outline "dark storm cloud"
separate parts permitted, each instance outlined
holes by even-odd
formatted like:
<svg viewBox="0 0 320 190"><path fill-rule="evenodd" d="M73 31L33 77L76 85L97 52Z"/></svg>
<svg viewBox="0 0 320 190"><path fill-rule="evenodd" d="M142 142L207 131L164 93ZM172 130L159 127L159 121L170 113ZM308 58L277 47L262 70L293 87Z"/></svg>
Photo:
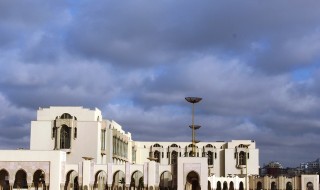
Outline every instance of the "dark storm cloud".
<svg viewBox="0 0 320 190"><path fill-rule="evenodd" d="M0 148L29 147L30 120L35 119L36 108L41 107L69 105L101 108L106 118L113 119L131 132L134 140L190 141L191 106L183 98L187 96L201 96L204 100L196 105L196 122L202 126L197 138L202 141L242 139L256 139L262 163L272 160L282 161L286 164L296 166L298 162L313 160L318 156L315 151L319 145L317 140L320 136L319 103L320 88L319 83L320 21L319 1L198 1L163 1L159 2L143 1L128 2L114 1L69 1L22 1L0 1L0 114L0 129L5 132L0 134ZM313 154L298 154L307 150Z"/></svg>
<svg viewBox="0 0 320 190"><path fill-rule="evenodd" d="M212 1L203 1L195 3L191 1L177 1L149 2L141 1L130 3L104 1L99 3L89 3L84 7L79 8L79 20L72 23L72 28L69 34L68 42L70 50L84 56L117 62L115 63L128 66L137 65L146 65L164 63L169 63L173 60L177 60L195 53L203 52L217 54L221 56L230 55L237 55L252 62L256 62L255 66L269 72L279 72L292 69L305 64L310 64L315 58L319 58L318 54L319 50L319 21L320 13L312 7L319 5L319 2L311 1L307 3L296 1L241 2L233 1L224 2ZM300 51L303 55L296 54ZM303 47L308 48L303 51ZM308 53L304 54L300 50Z"/></svg>

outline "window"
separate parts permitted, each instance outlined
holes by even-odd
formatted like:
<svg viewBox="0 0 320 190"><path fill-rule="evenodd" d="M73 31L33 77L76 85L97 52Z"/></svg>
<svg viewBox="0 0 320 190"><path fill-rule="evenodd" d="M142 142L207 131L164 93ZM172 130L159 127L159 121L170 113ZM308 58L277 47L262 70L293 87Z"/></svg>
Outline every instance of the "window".
<svg viewBox="0 0 320 190"><path fill-rule="evenodd" d="M60 136L60 149L70 149L71 145L70 147L71 144L70 143L70 128L68 126L64 125L61 127Z"/></svg>
<svg viewBox="0 0 320 190"><path fill-rule="evenodd" d="M77 138L77 128L74 128L74 138Z"/></svg>
<svg viewBox="0 0 320 190"><path fill-rule="evenodd" d="M154 158L156 158L156 162L160 163L160 152L159 151L155 151L154 154Z"/></svg>
<svg viewBox="0 0 320 190"><path fill-rule="evenodd" d="M177 160L178 154L176 151L173 151L171 155L171 164L177 164Z"/></svg>
<svg viewBox="0 0 320 190"><path fill-rule="evenodd" d="M101 150L105 150L105 130L101 130Z"/></svg>
<svg viewBox="0 0 320 190"><path fill-rule="evenodd" d="M213 152L209 151L208 152L208 165L213 165Z"/></svg>
<svg viewBox="0 0 320 190"><path fill-rule="evenodd" d="M154 144L153 147L160 147L160 145L158 144Z"/></svg>
<svg viewBox="0 0 320 190"><path fill-rule="evenodd" d="M134 147L132 147L132 161L135 162L136 162L136 149L135 151Z"/></svg>
<svg viewBox="0 0 320 190"><path fill-rule="evenodd" d="M313 185L313 183L312 182L308 182L307 185L307 190L314 190Z"/></svg>
<svg viewBox="0 0 320 190"><path fill-rule="evenodd" d="M246 165L246 161L245 154L246 156L245 152L241 151L239 154L239 165Z"/></svg>
<svg viewBox="0 0 320 190"><path fill-rule="evenodd" d="M66 113L62 114L60 118L63 119L72 119L72 116L70 114Z"/></svg>
<svg viewBox="0 0 320 190"><path fill-rule="evenodd" d="M55 138L56 137L56 133L57 129L58 128L54 127L52 129L52 138Z"/></svg>

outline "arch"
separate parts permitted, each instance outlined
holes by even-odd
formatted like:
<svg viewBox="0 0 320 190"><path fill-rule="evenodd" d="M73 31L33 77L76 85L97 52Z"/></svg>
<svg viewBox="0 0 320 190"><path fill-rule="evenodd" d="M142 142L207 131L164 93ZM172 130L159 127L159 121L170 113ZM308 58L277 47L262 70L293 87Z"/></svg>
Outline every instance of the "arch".
<svg viewBox="0 0 320 190"><path fill-rule="evenodd" d="M174 151L172 151L171 156L171 164L177 164L178 152Z"/></svg>
<svg viewBox="0 0 320 190"><path fill-rule="evenodd" d="M60 117L60 119L72 119L72 116L68 113L63 113Z"/></svg>
<svg viewBox="0 0 320 190"><path fill-rule="evenodd" d="M239 154L239 165L246 165L246 155L244 151L241 151Z"/></svg>
<svg viewBox="0 0 320 190"><path fill-rule="evenodd" d="M276 190L277 188L276 182L271 182L271 190Z"/></svg>
<svg viewBox="0 0 320 190"><path fill-rule="evenodd" d="M221 182L219 181L217 182L217 186L216 190L221 190Z"/></svg>
<svg viewBox="0 0 320 190"><path fill-rule="evenodd" d="M25 170L21 169L17 171L15 175L15 178L13 188L28 188L27 179L27 174Z"/></svg>
<svg viewBox="0 0 320 190"><path fill-rule="evenodd" d="M66 190L70 188L68 187L73 187L73 190L79 190L78 175L78 173L76 171L72 170L71 170L67 173L66 177L64 190Z"/></svg>
<svg viewBox="0 0 320 190"><path fill-rule="evenodd" d="M154 147L161 147L160 144L157 143L152 146Z"/></svg>
<svg viewBox="0 0 320 190"><path fill-rule="evenodd" d="M200 179L198 173L194 172L196 171L192 171L188 173L186 181L186 189L194 190L198 190L200 189L200 185L199 183Z"/></svg>
<svg viewBox="0 0 320 190"><path fill-rule="evenodd" d="M225 180L223 183L223 190L228 190L228 184Z"/></svg>
<svg viewBox="0 0 320 190"><path fill-rule="evenodd" d="M169 147L178 147L178 145L177 144L173 144Z"/></svg>
<svg viewBox="0 0 320 190"><path fill-rule="evenodd" d="M207 144L206 147L208 148L212 148L214 146L210 144Z"/></svg>
<svg viewBox="0 0 320 190"><path fill-rule="evenodd" d="M313 184L312 182L308 182L306 186L307 190L313 190L314 189Z"/></svg>
<svg viewBox="0 0 320 190"><path fill-rule="evenodd" d="M195 145L191 144L189 144L188 147L195 147Z"/></svg>
<svg viewBox="0 0 320 190"><path fill-rule="evenodd" d="M131 176L130 189L133 190L140 190L142 189L144 185L143 182L141 185L140 181L141 177L143 180L143 174L142 172L137 170L138 171L134 171Z"/></svg>
<svg viewBox="0 0 320 190"><path fill-rule="evenodd" d="M45 188L45 172L43 170L39 169L35 171L33 175L33 183L36 190L40 187Z"/></svg>
<svg viewBox="0 0 320 190"><path fill-rule="evenodd" d="M9 185L9 174L7 170L3 169L1 169L0 172L0 189L2 188L4 190L9 190L10 186Z"/></svg>
<svg viewBox="0 0 320 190"><path fill-rule="evenodd" d="M160 182L159 186L160 190L172 189L172 174L168 171L164 171L160 176Z"/></svg>
<svg viewBox="0 0 320 190"><path fill-rule="evenodd" d="M66 125L62 125L60 132L60 149L70 149L71 145L71 128L70 128Z"/></svg>
<svg viewBox="0 0 320 190"><path fill-rule="evenodd" d="M126 185L125 179L125 175L123 171L119 170L115 172L113 176L112 189L125 189L125 183Z"/></svg>
<svg viewBox="0 0 320 190"><path fill-rule="evenodd" d="M229 184L229 190L234 190L234 184L232 180Z"/></svg>
<svg viewBox="0 0 320 190"><path fill-rule="evenodd" d="M101 189L106 189L107 183L107 173L105 171L101 170L100 169L97 173L96 171L94 183L94 188Z"/></svg>
<svg viewBox="0 0 320 190"><path fill-rule="evenodd" d="M258 181L257 184L257 189L255 190L262 190L262 182Z"/></svg>
<svg viewBox="0 0 320 190"><path fill-rule="evenodd" d="M239 190L244 190L244 185L242 181L239 183Z"/></svg>
<svg viewBox="0 0 320 190"><path fill-rule="evenodd" d="M292 190L293 188L292 187L292 183L291 182L287 182L286 185L286 190Z"/></svg>

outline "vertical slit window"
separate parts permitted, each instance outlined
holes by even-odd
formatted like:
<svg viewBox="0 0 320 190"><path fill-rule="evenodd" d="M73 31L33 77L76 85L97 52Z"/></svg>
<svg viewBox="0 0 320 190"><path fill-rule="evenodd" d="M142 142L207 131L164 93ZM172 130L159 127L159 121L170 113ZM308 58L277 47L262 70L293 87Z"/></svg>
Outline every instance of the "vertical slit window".
<svg viewBox="0 0 320 190"><path fill-rule="evenodd" d="M70 128L68 126L64 125L63 125L60 132L60 149L70 149L71 145L70 147L71 144L69 143L71 143L70 138Z"/></svg>
<svg viewBox="0 0 320 190"><path fill-rule="evenodd" d="M77 138L77 128L74 128L74 138Z"/></svg>

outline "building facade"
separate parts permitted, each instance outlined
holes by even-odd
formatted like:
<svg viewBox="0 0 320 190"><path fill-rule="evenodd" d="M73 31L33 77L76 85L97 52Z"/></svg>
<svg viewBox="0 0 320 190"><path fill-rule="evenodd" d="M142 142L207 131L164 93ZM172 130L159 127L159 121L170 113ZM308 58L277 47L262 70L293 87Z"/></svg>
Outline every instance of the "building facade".
<svg viewBox="0 0 320 190"><path fill-rule="evenodd" d="M259 151L256 147L255 141L249 140L234 140L230 142L205 142L197 143L194 148L191 142L148 142L134 141L129 132L125 132L119 124L114 121L104 119L99 109L88 109L81 107L52 107L48 108L39 108L36 121L31 121L30 150L0 150L0 189L51 189L55 190L62 189L147 189L151 190L162 189L203 189L243 190L248 188L249 180L245 176L256 176L259 172ZM194 156L192 154L192 150L196 150ZM225 189L225 181L229 187Z"/></svg>

